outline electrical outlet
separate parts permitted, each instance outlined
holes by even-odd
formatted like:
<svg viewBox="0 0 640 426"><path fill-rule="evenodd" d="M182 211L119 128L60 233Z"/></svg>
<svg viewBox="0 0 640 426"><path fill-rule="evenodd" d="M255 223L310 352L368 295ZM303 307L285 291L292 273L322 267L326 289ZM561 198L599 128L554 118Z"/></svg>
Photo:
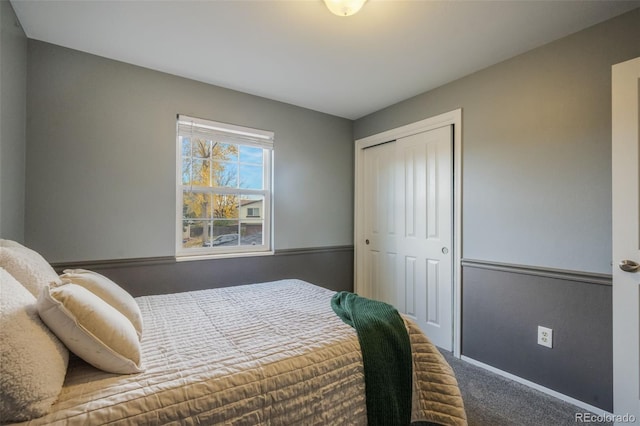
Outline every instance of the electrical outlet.
<svg viewBox="0 0 640 426"><path fill-rule="evenodd" d="M549 328L541 326L538 326L538 332L537 343L540 345L545 346L549 348L553 348L553 330Z"/></svg>

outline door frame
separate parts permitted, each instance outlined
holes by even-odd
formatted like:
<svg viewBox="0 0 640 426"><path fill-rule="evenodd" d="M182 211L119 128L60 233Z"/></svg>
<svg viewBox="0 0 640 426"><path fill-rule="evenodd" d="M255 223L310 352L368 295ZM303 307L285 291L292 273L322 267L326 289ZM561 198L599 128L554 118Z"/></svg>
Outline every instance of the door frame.
<svg viewBox="0 0 640 426"><path fill-rule="evenodd" d="M453 304L452 308L453 340L452 344L454 356L459 358L461 354L461 274L462 233L462 108L437 115L426 119L366 137L355 141L355 157L354 234L354 291L358 292L359 278L364 276L361 248L365 238L364 233L364 149L377 145L393 141L397 139L449 125L453 125L453 132L452 149L453 155L452 174L453 208L452 215L452 240L453 244L452 259Z"/></svg>

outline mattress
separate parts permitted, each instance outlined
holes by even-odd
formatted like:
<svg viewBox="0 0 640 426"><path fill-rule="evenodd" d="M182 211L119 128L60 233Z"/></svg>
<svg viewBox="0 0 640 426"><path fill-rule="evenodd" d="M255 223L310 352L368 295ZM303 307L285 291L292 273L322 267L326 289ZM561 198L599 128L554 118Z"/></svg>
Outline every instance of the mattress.
<svg viewBox="0 0 640 426"><path fill-rule="evenodd" d="M139 424L330 425L366 425L366 407L362 359L356 333L351 327L343 323L331 309L330 300L335 292L298 280L283 281L137 298L145 321L142 345L144 373L129 375L119 375L102 372L78 359L71 360L63 389L50 414L27 423L35 425ZM450 425L466 425L464 408L453 372L442 356L412 321L405 319L412 346L414 369L412 419Z"/></svg>

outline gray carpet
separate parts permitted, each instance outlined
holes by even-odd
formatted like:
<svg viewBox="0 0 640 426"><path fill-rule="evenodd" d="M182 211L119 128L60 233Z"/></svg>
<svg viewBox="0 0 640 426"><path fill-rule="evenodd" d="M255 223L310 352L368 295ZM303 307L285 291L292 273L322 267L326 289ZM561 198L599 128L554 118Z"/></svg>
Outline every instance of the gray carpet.
<svg viewBox="0 0 640 426"><path fill-rule="evenodd" d="M560 400L524 385L513 381L453 357L450 353L441 351L455 372L463 398L470 426L553 426L570 425L575 426L581 424L594 425L612 425L612 423L600 422L576 422L576 413L585 413L584 409Z"/></svg>

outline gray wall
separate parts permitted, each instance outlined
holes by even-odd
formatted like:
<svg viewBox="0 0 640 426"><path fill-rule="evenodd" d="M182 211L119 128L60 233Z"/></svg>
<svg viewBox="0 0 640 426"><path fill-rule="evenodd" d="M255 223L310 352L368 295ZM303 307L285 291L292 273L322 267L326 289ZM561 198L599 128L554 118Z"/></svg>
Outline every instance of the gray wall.
<svg viewBox="0 0 640 426"><path fill-rule="evenodd" d="M174 258L132 259L102 262L80 262L53 264L58 273L67 268L82 268L96 271L112 279L135 296L172 293L202 289L224 287L293 278L301 279L335 291L353 291L353 246L348 246L318 249L295 249L278 251L272 256L244 257L204 260L193 262L176 262Z"/></svg>
<svg viewBox="0 0 640 426"><path fill-rule="evenodd" d="M27 39L17 20L16 16L9 1L0 0L0 237L24 242L25 172L26 85L27 53Z"/></svg>
<svg viewBox="0 0 640 426"><path fill-rule="evenodd" d="M183 114L275 132L274 234L276 250L296 248L352 245L353 230L353 154L352 123L348 120L158 72L29 39L28 55L27 126L26 243L54 262L170 256L174 254L175 234L175 114Z"/></svg>
<svg viewBox="0 0 640 426"><path fill-rule="evenodd" d="M504 271L465 266L462 275L462 354L466 356L603 409L612 411L612 313L610 285L593 284L590 276L611 275L611 65L640 55L640 8L628 13L357 120L353 126L356 139L462 107L462 176L463 258L470 263L496 262ZM552 350L536 344L538 325L553 328L556 344ZM557 271L572 278L551 278Z"/></svg>
<svg viewBox="0 0 640 426"><path fill-rule="evenodd" d="M507 266L475 264L471 263L463 267L464 280L462 330L462 352L466 356L608 411L613 411L612 317L611 312L612 297L610 280L565 274L534 270L524 270ZM553 329L553 349L537 345L537 329L539 325Z"/></svg>
<svg viewBox="0 0 640 426"><path fill-rule="evenodd" d="M631 12L509 60L357 120L354 126L354 137L360 138L458 108L463 109L463 257L482 260L602 273L611 273L611 65L640 55L640 8Z"/></svg>

